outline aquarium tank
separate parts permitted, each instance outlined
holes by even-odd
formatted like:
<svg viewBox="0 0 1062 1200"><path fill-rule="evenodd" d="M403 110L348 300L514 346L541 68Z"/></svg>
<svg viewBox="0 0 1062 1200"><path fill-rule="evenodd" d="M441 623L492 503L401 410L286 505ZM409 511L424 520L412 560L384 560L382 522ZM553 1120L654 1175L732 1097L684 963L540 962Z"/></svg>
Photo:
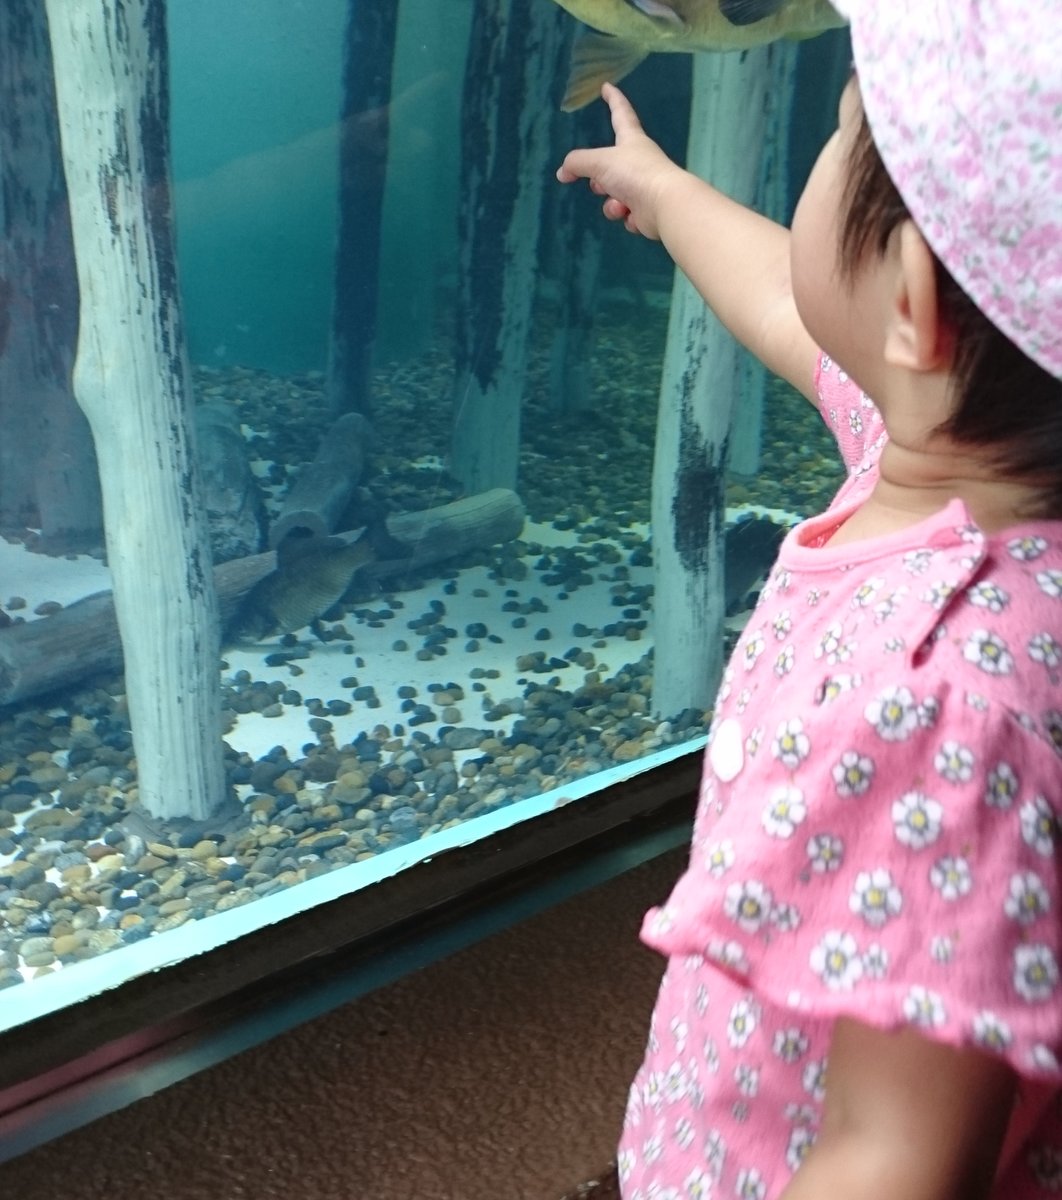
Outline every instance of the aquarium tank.
<svg viewBox="0 0 1062 1200"><path fill-rule="evenodd" d="M533 857L539 816L576 814L637 776L651 783L680 760L695 773L723 663L787 528L828 501L842 472L820 419L726 338L659 247L601 219L599 197L554 179L565 151L611 135L602 103L562 110L579 21L551 0L4 0L0 17L0 1027L8 1031L342 897L357 897L456 848L488 856L493 839L520 828ZM652 53L625 81L649 131L673 154L738 197L783 220L832 125L848 62L843 30L724 52Z"/></svg>

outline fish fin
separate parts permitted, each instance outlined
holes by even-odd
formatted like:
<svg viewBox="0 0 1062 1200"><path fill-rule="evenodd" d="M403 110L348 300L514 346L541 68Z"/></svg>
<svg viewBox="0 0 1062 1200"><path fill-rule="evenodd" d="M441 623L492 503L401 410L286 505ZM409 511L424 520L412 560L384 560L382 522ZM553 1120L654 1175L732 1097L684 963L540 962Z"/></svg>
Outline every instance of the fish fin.
<svg viewBox="0 0 1062 1200"><path fill-rule="evenodd" d="M602 85L606 82L617 82L626 76L647 57L648 51L641 46L622 39L583 30L574 41L571 57L571 67L565 95L561 104L562 111L568 112L580 109L599 97Z"/></svg>
<svg viewBox="0 0 1062 1200"><path fill-rule="evenodd" d="M784 6L787 0L718 0L719 11L732 25L739 26L751 25L776 13Z"/></svg>
<svg viewBox="0 0 1062 1200"><path fill-rule="evenodd" d="M684 29L688 28L688 23L667 0L625 0L628 4L653 20Z"/></svg>

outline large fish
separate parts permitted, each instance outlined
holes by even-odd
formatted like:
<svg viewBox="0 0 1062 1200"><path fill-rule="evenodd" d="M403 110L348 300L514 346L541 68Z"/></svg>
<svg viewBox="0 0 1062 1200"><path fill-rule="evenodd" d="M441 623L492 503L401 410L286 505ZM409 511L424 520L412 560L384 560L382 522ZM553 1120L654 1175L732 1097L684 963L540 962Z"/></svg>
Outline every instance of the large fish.
<svg viewBox="0 0 1062 1200"><path fill-rule="evenodd" d="M276 633L287 633L315 623L339 601L350 585L356 572L376 557L367 531L351 544L340 537L290 534L277 547L277 568L257 582L246 595L229 627L226 639L227 643L255 641Z"/></svg>
<svg viewBox="0 0 1062 1200"><path fill-rule="evenodd" d="M555 0L562 8L600 33L583 32L573 47L571 73L562 106L564 112L579 109L597 98L604 82L618 82L648 55L659 51L742 50L785 37L803 39L846 23L827 0Z"/></svg>

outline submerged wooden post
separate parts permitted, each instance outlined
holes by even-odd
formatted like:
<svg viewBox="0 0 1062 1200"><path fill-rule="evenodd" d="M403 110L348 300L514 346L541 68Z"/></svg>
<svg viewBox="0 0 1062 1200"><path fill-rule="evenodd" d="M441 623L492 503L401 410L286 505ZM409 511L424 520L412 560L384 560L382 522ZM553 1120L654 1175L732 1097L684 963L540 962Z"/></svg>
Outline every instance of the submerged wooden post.
<svg viewBox="0 0 1062 1200"><path fill-rule="evenodd" d="M778 222L787 222L789 201L789 134L798 54L805 43L783 40L770 45L768 54L771 83L765 90L766 116L755 201L758 211ZM739 411L734 413L730 446L730 469L733 474L752 477L759 469L768 373L764 365L747 352L741 355L739 391L742 401Z"/></svg>
<svg viewBox="0 0 1062 1200"><path fill-rule="evenodd" d="M559 216L554 253L561 268L560 296L556 329L550 351L550 405L562 411L571 413L589 410L594 406L593 381L591 369L594 324L598 310L600 272L606 228L600 213L600 201L582 189L564 188L556 196L556 210ZM568 115L568 140L575 145L603 145L611 138L611 130L604 104L595 104Z"/></svg>
<svg viewBox="0 0 1062 1200"><path fill-rule="evenodd" d="M164 0L46 0L55 69L59 119L81 299L79 339L74 372L74 393L93 430L100 468L107 550L126 671L126 686L142 804L159 817L205 818L225 796L220 714L218 609L211 572L209 541L193 454L190 390L178 291L169 186L166 14Z"/></svg>
<svg viewBox="0 0 1062 1200"><path fill-rule="evenodd" d="M89 426L72 395L70 377L76 342L78 297L56 113L54 79L45 12L37 0L5 0L0 6L0 417L0 528L24 538L27 528L38 530L37 547L49 553L98 548L102 542L102 517L96 465Z"/></svg>
<svg viewBox="0 0 1062 1200"><path fill-rule="evenodd" d="M684 275L676 271L663 369L655 445L651 508L654 578L654 676L652 708L661 717L672 717L688 707L708 709L714 700L723 661L725 481L732 413L739 382L739 347L711 313ZM742 54L696 54L687 166L736 200L749 204L755 194L765 130L766 90L770 83L770 46Z"/></svg>
<svg viewBox="0 0 1062 1200"><path fill-rule="evenodd" d="M328 377L329 405L334 417L347 412L371 413L371 371L377 324L381 224L389 139L389 111L398 14L398 0L349 0L344 45L343 88L339 144L339 206Z"/></svg>
<svg viewBox="0 0 1062 1200"><path fill-rule="evenodd" d="M469 492L516 485L520 439L520 423L529 349L529 332L535 288L541 199L549 171L549 135L552 110L558 99L566 16L558 6L524 0L482 0L474 6L470 49L466 66L461 120L462 190L459 205L459 252L452 472Z"/></svg>

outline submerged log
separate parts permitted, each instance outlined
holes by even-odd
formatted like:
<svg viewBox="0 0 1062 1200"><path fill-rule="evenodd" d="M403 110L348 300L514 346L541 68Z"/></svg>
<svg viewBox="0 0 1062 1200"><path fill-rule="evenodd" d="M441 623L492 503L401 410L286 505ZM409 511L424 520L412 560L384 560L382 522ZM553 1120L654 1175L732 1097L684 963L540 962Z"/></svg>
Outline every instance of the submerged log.
<svg viewBox="0 0 1062 1200"><path fill-rule="evenodd" d="M196 430L197 452L214 563L257 553L263 548L266 519L261 493L250 465L247 441L241 433L238 416L231 405L221 402L208 402L196 408Z"/></svg>
<svg viewBox="0 0 1062 1200"><path fill-rule="evenodd" d="M89 675L122 667L122 647L112 592L106 591L89 596L46 618L0 629L0 706L18 703L75 683ZM417 513L395 514L386 520L386 532L404 553L400 557L369 563L361 574L376 581L477 549L484 549L519 536L524 522L524 507L519 497L511 491L498 489ZM223 627L233 619L245 594L261 579L276 568L276 553L270 551L221 564L214 569L214 582ZM362 535L360 529L337 535L351 541ZM220 695L220 688L212 681L213 690Z"/></svg>
<svg viewBox="0 0 1062 1200"><path fill-rule="evenodd" d="M447 504L418 512L391 515L386 522L386 533L406 551L401 558L379 560L364 567L362 573L369 578L382 578L514 539L519 536L524 524L525 512L519 496L509 489L497 488Z"/></svg>
<svg viewBox="0 0 1062 1200"><path fill-rule="evenodd" d="M293 530L304 530L314 535L322 535L332 532L347 506L364 471L367 448L371 440L371 427L365 417L355 411L344 415L332 425L321 442L314 460L301 470L270 529L269 544L274 549Z"/></svg>
<svg viewBox="0 0 1062 1200"><path fill-rule="evenodd" d="M107 552L126 667L126 685L141 804L156 816L204 818L225 799L225 780L217 673L219 630L208 534L194 449L194 418L178 285L169 175L168 76L165 0L47 0L62 148L81 301L78 345L73 377L74 394L92 429L99 463Z"/></svg>

